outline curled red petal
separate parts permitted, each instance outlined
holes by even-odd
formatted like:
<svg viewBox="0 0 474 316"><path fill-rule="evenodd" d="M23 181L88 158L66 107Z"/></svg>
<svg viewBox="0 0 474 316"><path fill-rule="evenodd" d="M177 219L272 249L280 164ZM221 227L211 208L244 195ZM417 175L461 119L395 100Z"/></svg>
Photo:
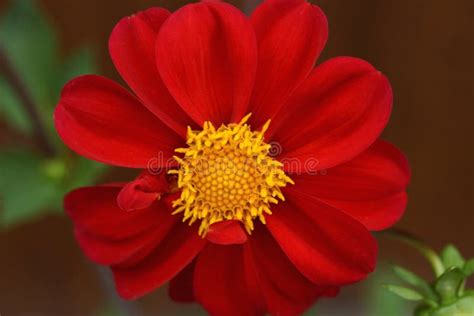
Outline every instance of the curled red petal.
<svg viewBox="0 0 474 316"><path fill-rule="evenodd" d="M73 222L76 227L92 235L113 240L120 240L135 236L157 227L163 220L163 216L171 216L169 213L160 211L160 204L156 203L147 208L133 212L127 212L119 208L117 201L117 197L122 187L114 186L98 186L96 187L85 187L77 189L67 194L64 200L64 207L66 212Z"/></svg>
<svg viewBox="0 0 474 316"><path fill-rule="evenodd" d="M152 174L145 170L134 180L126 184L122 189L117 197L117 201L120 208L127 211L139 210L147 207L154 202L161 198L162 194L168 191L169 187L166 177L166 172L162 171L157 175Z"/></svg>
<svg viewBox="0 0 474 316"><path fill-rule="evenodd" d="M241 244L246 242L248 238L246 233L242 227L239 221L229 220L222 221L212 224L206 234L207 240L216 244L224 245Z"/></svg>

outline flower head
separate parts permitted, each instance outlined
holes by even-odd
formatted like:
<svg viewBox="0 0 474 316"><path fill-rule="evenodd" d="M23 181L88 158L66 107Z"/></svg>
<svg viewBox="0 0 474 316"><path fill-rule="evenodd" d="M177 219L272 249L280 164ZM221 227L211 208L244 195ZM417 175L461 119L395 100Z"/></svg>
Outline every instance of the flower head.
<svg viewBox="0 0 474 316"><path fill-rule="evenodd" d="M284 172L282 163L268 156L271 146L264 142L264 133L268 127L268 123L258 132L251 131L250 126L246 123L250 115L248 115L237 124L222 125L218 130L209 122L205 122L203 130L196 133L189 128L186 142L190 148L180 148L175 151L185 154L184 158L174 157L181 165L181 170L171 169L168 173L178 175L177 184L181 191L181 196L172 204L175 208L174 214L184 212L183 220L189 220L190 224L199 219L201 223L199 233L204 235L212 224L228 220L235 220L240 221L249 235L254 228L253 220L257 218L265 225L265 214L271 214L270 205L284 199L281 189L289 183L295 184Z"/></svg>
<svg viewBox="0 0 474 316"><path fill-rule="evenodd" d="M335 296L340 286L364 279L374 268L377 250L376 242L369 231L384 229L394 224L404 212L409 174L407 160L394 146L378 139L389 118L392 102L392 93L388 80L369 64L356 58L338 57L313 67L327 39L327 22L322 10L304 0L266 0L248 18L231 5L217 1L206 1L187 5L172 14L162 8L152 8L121 20L112 32L109 44L112 61L134 94L113 82L100 76L85 76L74 79L66 85L55 113L56 128L64 143L83 156L112 165L140 169L140 174L132 182L77 189L65 198L65 208L74 223L76 239L90 260L111 267L121 297L132 299L148 293L170 280L170 296L179 301L197 300L213 315L261 315L267 312L280 315L300 314L320 296Z"/></svg>

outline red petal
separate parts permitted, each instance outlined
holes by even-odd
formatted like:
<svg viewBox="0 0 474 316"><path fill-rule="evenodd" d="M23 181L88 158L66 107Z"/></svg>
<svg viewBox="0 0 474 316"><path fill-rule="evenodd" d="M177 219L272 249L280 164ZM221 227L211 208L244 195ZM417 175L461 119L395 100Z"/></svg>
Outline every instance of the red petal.
<svg viewBox="0 0 474 316"><path fill-rule="evenodd" d="M130 211L142 209L147 207L159 198L160 194L156 192L145 192L139 189L140 186L143 180L139 179L131 182L124 186L118 195L117 202L120 208L125 211Z"/></svg>
<svg viewBox="0 0 474 316"><path fill-rule="evenodd" d="M354 219L340 211L320 202L316 199L298 194L295 189L291 188L284 193L294 203L286 202L274 207L273 214L267 217L267 226L272 234L289 258L293 262L300 272L314 283L324 285L340 286L358 281L365 278L375 267L377 248L375 240L364 226Z"/></svg>
<svg viewBox="0 0 474 316"><path fill-rule="evenodd" d="M166 165L167 161L173 154L173 150L181 145L181 138L143 107L139 101L120 86L112 81L102 77L90 75L76 78L68 83L63 89L59 103L55 111L55 126L62 139L71 149L88 158L114 165L127 167L146 168L152 161Z"/></svg>
<svg viewBox="0 0 474 316"><path fill-rule="evenodd" d="M118 207L117 200L117 196L122 188L118 187L97 186L99 187L86 187L75 190L71 192L65 197L64 208L76 227L89 234L107 239L120 240L126 239L156 228L161 224L170 220L175 220L177 216L172 216L170 211L160 203L154 203L149 207L144 209L131 212L124 211Z"/></svg>
<svg viewBox="0 0 474 316"><path fill-rule="evenodd" d="M150 8L150 9L122 19L115 27L109 40L109 51L116 68L124 79L142 101L146 107L165 123L184 137L186 132L186 126L191 125L192 121L189 117L180 107L169 93L160 76L156 65L155 54L155 43L157 35L163 23L170 15L169 11L161 8Z"/></svg>
<svg viewBox="0 0 474 316"><path fill-rule="evenodd" d="M297 159L302 170L289 170L295 172L321 170L340 164L351 159L371 145L377 138L385 126L390 115L392 103L392 94L390 85L387 79L369 64L361 60L347 57L341 57L332 59L318 66L310 76L294 94L270 126L272 130L267 133L267 137L271 137L272 131L276 131L273 139L284 149L281 160Z"/></svg>
<svg viewBox="0 0 474 316"><path fill-rule="evenodd" d="M112 265L130 261L131 260L142 260L145 252L149 253L163 238L169 231L176 221L171 220L167 222L161 222L156 229L153 229L137 236L121 240L110 240L92 235L77 228L75 230L75 237L84 253L90 260L96 263L104 265Z"/></svg>
<svg viewBox="0 0 474 316"><path fill-rule="evenodd" d="M174 226L175 227L153 252L152 254L136 265L127 267L112 267L117 289L120 296L126 299L134 299L142 296L161 286L173 278L184 268L189 264L205 245L206 240L200 237L195 227L189 227L183 224Z"/></svg>
<svg viewBox="0 0 474 316"><path fill-rule="evenodd" d="M283 1L279 0L270 0L262 3L253 13L251 19L256 33L258 45L258 66L255 87L252 95L250 112L255 114L253 118L256 124L261 124L275 115L291 94L304 80L309 74L313 67L327 40L328 28L326 17L320 9L304 0Z"/></svg>
<svg viewBox="0 0 474 316"><path fill-rule="evenodd" d="M258 311L257 314L266 314L268 311L267 303L265 297L258 270L251 250L249 243L243 245L244 252L243 253L243 266L245 278L243 280L246 286L246 292ZM255 238L252 237L248 239Z"/></svg>
<svg viewBox="0 0 474 316"><path fill-rule="evenodd" d="M373 231L378 231L386 229L398 222L404 213L408 200L407 192L400 192L377 200L357 201L332 200L326 199L319 199L325 203L341 210L353 217L366 226L367 229Z"/></svg>
<svg viewBox="0 0 474 316"><path fill-rule="evenodd" d="M205 237L210 241L216 244L224 245L241 244L247 241L247 233L243 229L239 221L225 220L211 225Z"/></svg>
<svg viewBox="0 0 474 316"><path fill-rule="evenodd" d="M65 197L65 209L74 222L76 239L87 257L94 262L105 265L139 261L148 255L153 248L158 244L171 229L177 221L176 217L171 215L171 211L165 203L157 202L145 209L139 211L129 212L123 211L117 206L116 197L122 187L116 186L95 187L83 188L73 191Z"/></svg>
<svg viewBox="0 0 474 316"><path fill-rule="evenodd" d="M231 119L238 120L246 113L250 94L253 86L256 67L257 53L255 36L251 25L240 11L228 4L213 1L186 5L174 13L163 25L158 37L156 48L157 64L162 78L171 93L186 112L200 124L207 120L211 121L215 124L228 123Z"/></svg>
<svg viewBox="0 0 474 316"><path fill-rule="evenodd" d="M168 293L171 299L177 302L183 303L192 302L196 299L194 297L193 282L195 267L195 261L194 261L186 267L175 277L170 281L169 286Z"/></svg>
<svg viewBox="0 0 474 316"><path fill-rule="evenodd" d="M407 196L405 192L410 176L408 163L404 155L394 146L386 142L379 140L357 157L348 162L328 170L324 174L312 175L308 174L298 175L293 175L292 179L296 182L298 191L308 194L344 211L358 220L371 230L380 230L391 226L400 218L404 211L407 201Z"/></svg>
<svg viewBox="0 0 474 316"><path fill-rule="evenodd" d="M263 315L249 294L247 286L245 282L246 278L244 265L243 250L241 245L223 246L210 243L202 252L197 259L194 282L194 290L196 298L211 315L242 316Z"/></svg>
<svg viewBox="0 0 474 316"><path fill-rule="evenodd" d="M160 198L161 198L162 193L167 192L169 186L166 177L166 172L162 171L157 175L151 174L149 171L145 170L133 181L128 183L123 187L118 196L117 201L120 208L127 211L139 210L147 207Z"/></svg>
<svg viewBox="0 0 474 316"><path fill-rule="evenodd" d="M318 297L334 294L338 288L329 288L315 285L302 275L288 259L279 246L271 236L265 227L261 226L255 229L250 240L250 246L247 248L251 253L256 271L256 276L263 292L269 313L273 315L300 315L308 308L312 306Z"/></svg>

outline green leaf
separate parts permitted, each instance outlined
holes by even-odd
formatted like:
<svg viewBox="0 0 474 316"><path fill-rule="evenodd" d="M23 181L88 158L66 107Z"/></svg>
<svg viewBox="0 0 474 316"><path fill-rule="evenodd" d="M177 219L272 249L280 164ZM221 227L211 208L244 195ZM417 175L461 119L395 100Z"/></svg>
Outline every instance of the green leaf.
<svg viewBox="0 0 474 316"><path fill-rule="evenodd" d="M15 152L6 152L0 153L0 197L1 201L0 208L0 226L5 227L9 227L31 219L48 212L54 211L51 207L57 199L61 191L59 187L43 172L43 161L38 157L26 152L17 151Z"/></svg>
<svg viewBox="0 0 474 316"><path fill-rule="evenodd" d="M4 77L0 76L0 118L4 118L5 123L7 123L11 128L15 129L20 132L26 134L30 133L32 128L31 123L20 101L16 95L13 91L11 87Z"/></svg>
<svg viewBox="0 0 474 316"><path fill-rule="evenodd" d="M433 310L429 316L474 316L474 296L466 296L461 298L455 302L447 306L443 306Z"/></svg>
<svg viewBox="0 0 474 316"><path fill-rule="evenodd" d="M440 295L442 303L445 304L450 303L456 299L460 288L465 280L465 276L462 270L458 268L453 268L448 270L440 277L438 279L435 284L435 288L436 292Z"/></svg>
<svg viewBox="0 0 474 316"><path fill-rule="evenodd" d="M421 293L427 298L431 300L437 301L438 297L437 295L428 282L423 279L419 276L414 273L399 266L394 266L394 271L397 276L404 281L415 287L420 290Z"/></svg>
<svg viewBox="0 0 474 316"><path fill-rule="evenodd" d="M416 291L412 289L396 285L390 285L384 285L384 287L388 290L401 297L407 300L414 301L420 301L424 299L423 295Z"/></svg>
<svg viewBox="0 0 474 316"><path fill-rule="evenodd" d="M389 291L381 290L380 287L383 282L388 283L397 280L389 267L382 263L377 268L376 272L363 284L367 297L366 303L364 305L366 306L364 315L369 316L395 316L406 315L408 311L412 309L411 303L401 298L397 295Z"/></svg>
<svg viewBox="0 0 474 316"><path fill-rule="evenodd" d="M459 251L455 246L450 244L446 246L443 250L441 255L444 265L447 269L454 267L461 268L464 266L465 260L462 256Z"/></svg>
<svg viewBox="0 0 474 316"><path fill-rule="evenodd" d="M32 97L39 110L40 116L48 130L50 137L54 138L54 130L51 118L53 109L59 98L60 91L66 82L76 76L97 72L92 51L86 48L82 48L64 61L60 63L56 33L34 0L12 0L6 12L0 19L0 47L5 50L8 59ZM0 102L0 114L9 125L21 132L27 134L31 132L31 123L20 102L4 78L0 77L0 94L2 98Z"/></svg>
<svg viewBox="0 0 474 316"><path fill-rule="evenodd" d="M60 159L48 159L50 160L46 160L43 164L43 172L52 180L58 182L62 181L67 171L67 167L64 161Z"/></svg>
<svg viewBox="0 0 474 316"><path fill-rule="evenodd" d="M414 314L416 316L432 316L433 311L434 309L433 307L422 304L416 307Z"/></svg>
<svg viewBox="0 0 474 316"><path fill-rule="evenodd" d="M64 63L62 68L62 72L59 81L59 88L62 88L63 85L73 78L82 75L89 74L93 74L98 72L95 60L95 57L91 49L87 47L83 47L72 55L67 58Z"/></svg>
<svg viewBox="0 0 474 316"><path fill-rule="evenodd" d="M68 176L66 191L74 189L81 186L91 185L95 184L95 180L106 171L107 167L106 165L90 160L81 157L77 157L72 172Z"/></svg>
<svg viewBox="0 0 474 316"><path fill-rule="evenodd" d="M470 258L465 264L463 268L463 271L467 277L472 276L470 275L474 274L474 258Z"/></svg>
<svg viewBox="0 0 474 316"><path fill-rule="evenodd" d="M18 73L31 94L33 98L40 108L47 109L52 109L55 103L52 97L51 90L56 79L59 67L57 50L58 46L57 40L53 28L44 17L40 9L36 6L36 2L31 0L18 0L12 1L5 14L0 21L0 44L5 50L14 68Z"/></svg>

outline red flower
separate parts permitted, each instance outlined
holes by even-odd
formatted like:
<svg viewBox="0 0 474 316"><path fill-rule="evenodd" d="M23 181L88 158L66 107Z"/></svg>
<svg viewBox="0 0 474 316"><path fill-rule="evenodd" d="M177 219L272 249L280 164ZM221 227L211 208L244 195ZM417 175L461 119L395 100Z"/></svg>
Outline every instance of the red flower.
<svg viewBox="0 0 474 316"><path fill-rule="evenodd" d="M335 295L340 286L362 280L375 268L377 245L369 230L382 230L392 225L402 216L407 200L405 190L409 180L407 159L393 146L378 139L389 118L393 95L388 80L368 63L348 56L331 59L313 68L327 38L327 21L319 8L302 0L267 0L248 18L230 5L215 0L188 5L172 14L162 8L153 8L121 20L112 32L109 47L115 66L134 93L107 79L96 76L80 76L66 85L55 113L56 130L68 146L83 156L112 165L145 170L131 183L81 188L70 193L65 200L65 208L74 223L76 239L90 260L112 268L118 292L123 298L132 299L146 294L170 281L169 294L177 301L199 301L212 315L258 315L265 314L292 315L301 313L319 297Z"/></svg>

